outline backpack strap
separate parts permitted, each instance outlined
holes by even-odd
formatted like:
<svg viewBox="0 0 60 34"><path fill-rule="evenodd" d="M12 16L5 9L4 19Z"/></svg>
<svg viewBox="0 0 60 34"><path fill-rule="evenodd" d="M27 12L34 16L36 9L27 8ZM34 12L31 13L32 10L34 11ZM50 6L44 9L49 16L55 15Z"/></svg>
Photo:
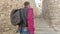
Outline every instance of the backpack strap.
<svg viewBox="0 0 60 34"><path fill-rule="evenodd" d="M22 8L21 11L21 16L24 23L22 24L25 24L21 26L28 25L27 22L27 15L28 9L26 8Z"/></svg>

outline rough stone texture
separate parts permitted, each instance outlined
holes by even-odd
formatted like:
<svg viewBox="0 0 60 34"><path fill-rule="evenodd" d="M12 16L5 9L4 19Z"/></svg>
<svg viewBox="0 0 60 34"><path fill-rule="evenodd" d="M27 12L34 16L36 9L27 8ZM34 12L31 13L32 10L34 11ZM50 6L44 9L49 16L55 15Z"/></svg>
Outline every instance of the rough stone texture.
<svg viewBox="0 0 60 34"><path fill-rule="evenodd" d="M0 0L0 34L5 34L6 33L6 34L15 34L17 29L17 26L13 26L13 25L11 25L11 23L10 23L10 13L11 13L12 9L17 9L17 8L20 8L23 7L23 3L24 3L24 1L26 1L26 0ZM35 4L34 4L34 1L30 0L31 3L31 6L34 8L35 8ZM33 12L36 13L36 12ZM34 11L36 11L34 10ZM33 2L33 3L32 2Z"/></svg>
<svg viewBox="0 0 60 34"><path fill-rule="evenodd" d="M57 25L59 25L60 27L60 0L43 0L43 6L42 4L43 8L43 12L44 18L50 23L48 24L52 24L58 27Z"/></svg>

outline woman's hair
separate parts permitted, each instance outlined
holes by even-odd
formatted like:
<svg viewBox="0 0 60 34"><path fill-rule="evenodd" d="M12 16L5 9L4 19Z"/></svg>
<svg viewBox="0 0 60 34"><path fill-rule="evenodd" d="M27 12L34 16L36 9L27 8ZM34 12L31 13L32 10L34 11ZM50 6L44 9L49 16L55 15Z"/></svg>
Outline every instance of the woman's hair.
<svg viewBox="0 0 60 34"><path fill-rule="evenodd" d="M27 0L25 3L24 1L24 6L30 5L30 4Z"/></svg>

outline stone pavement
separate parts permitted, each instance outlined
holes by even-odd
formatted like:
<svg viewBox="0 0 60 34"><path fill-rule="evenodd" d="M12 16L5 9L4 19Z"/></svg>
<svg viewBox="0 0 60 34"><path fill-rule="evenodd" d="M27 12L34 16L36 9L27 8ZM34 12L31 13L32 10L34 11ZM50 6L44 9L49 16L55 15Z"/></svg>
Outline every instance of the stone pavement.
<svg viewBox="0 0 60 34"><path fill-rule="evenodd" d="M49 27L46 21L42 18L36 18L35 21L35 34L60 34L60 32L56 31L54 31L54 29Z"/></svg>
<svg viewBox="0 0 60 34"><path fill-rule="evenodd" d="M54 31L54 29L49 27L46 21L42 18L35 18L35 34L60 34L60 32L56 31Z"/></svg>

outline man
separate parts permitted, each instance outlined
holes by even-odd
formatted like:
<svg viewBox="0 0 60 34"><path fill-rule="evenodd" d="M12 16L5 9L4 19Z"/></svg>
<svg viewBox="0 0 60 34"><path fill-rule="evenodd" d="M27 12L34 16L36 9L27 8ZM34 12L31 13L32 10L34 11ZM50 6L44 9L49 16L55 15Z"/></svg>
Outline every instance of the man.
<svg viewBox="0 0 60 34"><path fill-rule="evenodd" d="M24 8L22 8L23 10L22 10L23 11L23 17L21 17L22 19L19 25L19 28L18 29L20 31L20 34L34 34L34 14L33 14L33 8L30 7L30 3L26 1L24 4ZM27 14L25 15L25 12L27 12ZM28 9L25 11L25 9ZM23 17L26 19L23 19ZM24 8L26 8L24 9ZM26 22L26 24L25 23ZM27 15L27 16L26 16ZM24 21L25 21L25 22Z"/></svg>

